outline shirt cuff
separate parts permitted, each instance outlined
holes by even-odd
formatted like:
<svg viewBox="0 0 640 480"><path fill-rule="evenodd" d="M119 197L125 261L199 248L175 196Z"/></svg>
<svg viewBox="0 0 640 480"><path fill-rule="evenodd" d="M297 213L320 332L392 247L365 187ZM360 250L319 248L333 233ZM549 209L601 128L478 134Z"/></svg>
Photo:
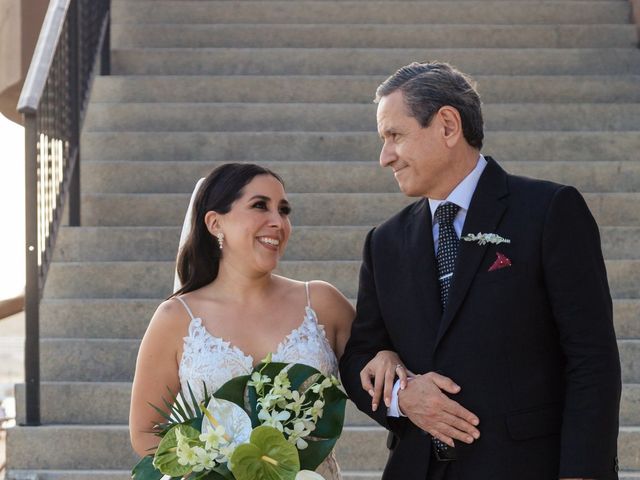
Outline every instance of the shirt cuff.
<svg viewBox="0 0 640 480"><path fill-rule="evenodd" d="M400 409L399 404L398 393L400 389L400 380L398 379L395 383L392 392L391 400L391 404L388 409L387 416L392 417L406 417Z"/></svg>

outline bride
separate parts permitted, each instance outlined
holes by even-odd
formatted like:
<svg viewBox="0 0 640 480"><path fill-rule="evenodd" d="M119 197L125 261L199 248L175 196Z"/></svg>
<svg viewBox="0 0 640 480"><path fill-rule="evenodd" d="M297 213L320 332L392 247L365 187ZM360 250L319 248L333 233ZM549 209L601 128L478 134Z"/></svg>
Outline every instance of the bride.
<svg viewBox="0 0 640 480"><path fill-rule="evenodd" d="M141 456L149 454L161 440L150 431L153 425L164 420L148 404L162 405L168 389L175 393L189 384L200 401L204 398L203 381L211 393L233 377L246 374L271 352L275 361L309 364L326 374L338 375L337 360L343 352L355 313L351 304L335 287L323 281L301 282L272 273L285 250L292 228L289 216L291 211L282 180L277 174L261 166L249 164L225 164L215 169L199 183L192 199L190 224L179 252L177 266L180 288L157 308L142 341L138 355L132 391L130 415L130 433L133 449ZM381 352L368 367L374 372L376 387L395 376L393 368L401 362L393 352ZM317 470L328 480L342 479L339 468L332 453Z"/></svg>

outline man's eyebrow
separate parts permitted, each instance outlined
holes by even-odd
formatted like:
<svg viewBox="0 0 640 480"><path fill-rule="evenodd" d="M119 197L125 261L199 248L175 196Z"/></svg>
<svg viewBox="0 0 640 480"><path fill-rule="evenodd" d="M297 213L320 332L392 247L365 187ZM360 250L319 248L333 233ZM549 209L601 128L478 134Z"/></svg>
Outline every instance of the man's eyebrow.
<svg viewBox="0 0 640 480"><path fill-rule="evenodd" d="M398 133L398 130L394 128L389 128L384 130L380 133L380 137L383 138L384 136L391 135Z"/></svg>

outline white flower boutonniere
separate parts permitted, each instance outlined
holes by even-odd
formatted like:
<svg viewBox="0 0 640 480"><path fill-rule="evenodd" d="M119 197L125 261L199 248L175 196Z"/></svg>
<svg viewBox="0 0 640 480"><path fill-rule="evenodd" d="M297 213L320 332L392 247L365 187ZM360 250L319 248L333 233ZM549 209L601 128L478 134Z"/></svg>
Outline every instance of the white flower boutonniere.
<svg viewBox="0 0 640 480"><path fill-rule="evenodd" d="M476 242L480 245L485 245L489 243L498 245L499 244L504 243L508 244L512 241L494 233L480 233L480 232L476 234L468 234L461 239L468 242Z"/></svg>

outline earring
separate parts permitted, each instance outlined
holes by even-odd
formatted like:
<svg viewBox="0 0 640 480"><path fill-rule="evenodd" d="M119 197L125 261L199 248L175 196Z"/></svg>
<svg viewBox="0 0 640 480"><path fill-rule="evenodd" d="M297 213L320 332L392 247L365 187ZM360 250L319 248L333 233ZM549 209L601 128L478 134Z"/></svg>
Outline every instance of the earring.
<svg viewBox="0 0 640 480"><path fill-rule="evenodd" d="M224 238L224 234L221 232L220 232L215 235L217 239L219 246L220 250L224 249L223 248Z"/></svg>

